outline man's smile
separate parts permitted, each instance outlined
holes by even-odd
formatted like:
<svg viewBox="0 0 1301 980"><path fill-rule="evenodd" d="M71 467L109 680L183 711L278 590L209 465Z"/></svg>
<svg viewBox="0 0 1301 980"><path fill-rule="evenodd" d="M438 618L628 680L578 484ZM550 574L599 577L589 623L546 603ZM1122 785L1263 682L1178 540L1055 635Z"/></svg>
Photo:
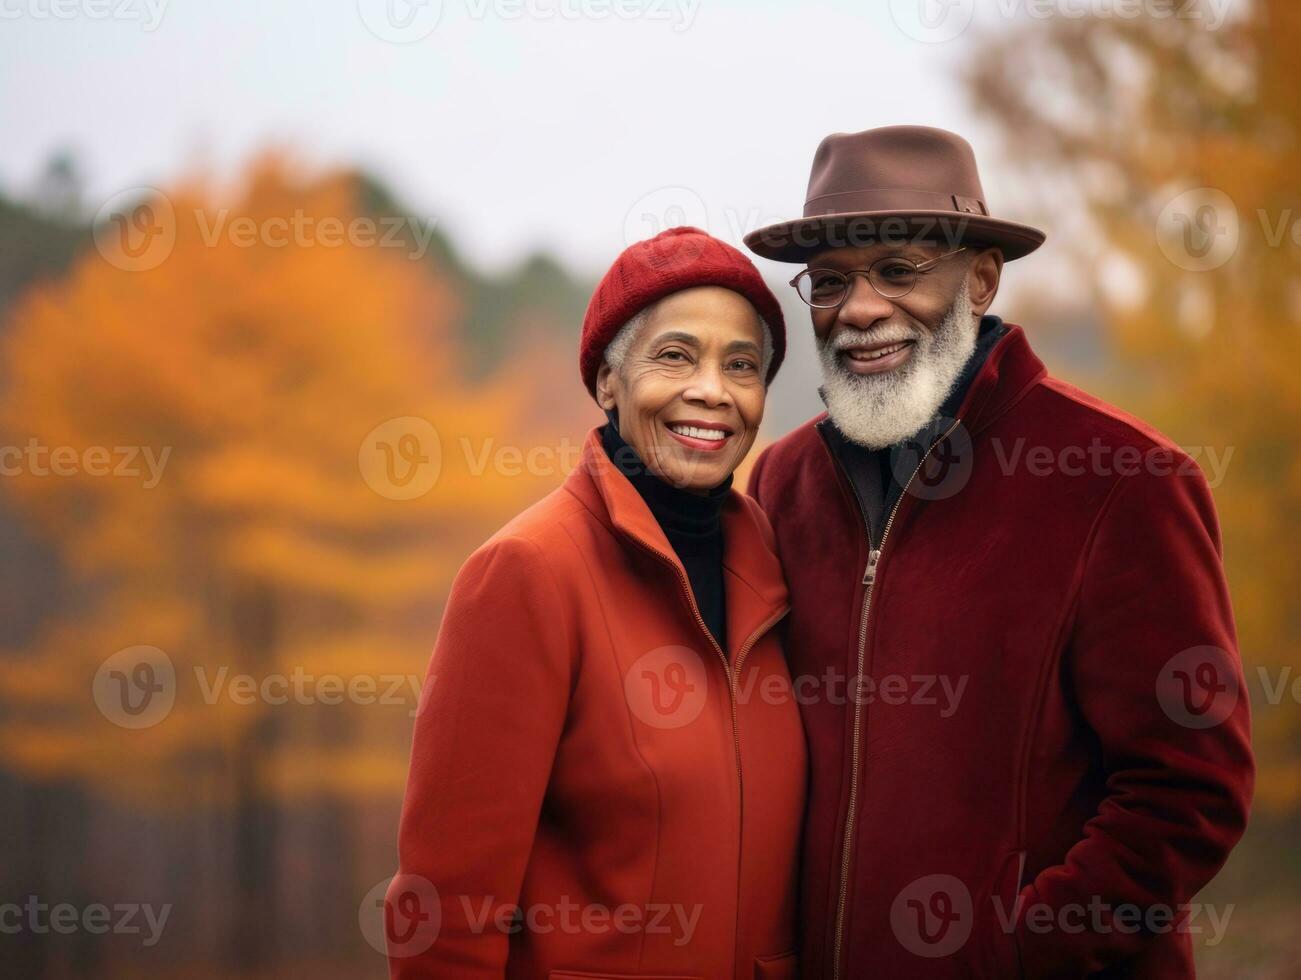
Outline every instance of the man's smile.
<svg viewBox="0 0 1301 980"><path fill-rule="evenodd" d="M839 351L842 363L850 372L861 375L884 373L896 369L904 364L911 356L916 342L912 340L896 340L876 344L860 345L844 348Z"/></svg>

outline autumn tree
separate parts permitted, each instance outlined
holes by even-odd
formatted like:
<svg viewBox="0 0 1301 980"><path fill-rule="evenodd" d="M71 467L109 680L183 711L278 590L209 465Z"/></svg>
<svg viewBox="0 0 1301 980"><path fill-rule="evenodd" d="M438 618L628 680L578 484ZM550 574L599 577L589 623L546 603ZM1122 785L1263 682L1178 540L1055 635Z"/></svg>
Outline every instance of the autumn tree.
<svg viewBox="0 0 1301 980"><path fill-rule="evenodd" d="M267 158L234 187L202 179L121 202L102 217L95 243L60 280L37 287L14 307L3 342L0 417L4 445L19 448L2 483L7 502L54 543L76 582L59 615L29 647L10 651L0 683L0 741L7 766L35 778L73 780L140 809L216 804L235 818L232 949L248 962L268 959L274 926L280 803L302 799L348 800L401 794L415 691L386 679L423 676L441 598L466 551L563 474L494 467L489 453L523 432L547 439L544 423L524 417L542 379L510 362L484 380L467 383L459 340L448 327L459 316L457 295L418 252L418 225L379 227L358 210L358 180L350 174L307 175L280 159ZM241 674L254 679L307 677L305 698L279 683L244 698L226 686ZM141 726L125 709L170 684ZM310 683L327 675L344 683L344 705ZM374 704L387 689L403 699L395 705Z"/></svg>

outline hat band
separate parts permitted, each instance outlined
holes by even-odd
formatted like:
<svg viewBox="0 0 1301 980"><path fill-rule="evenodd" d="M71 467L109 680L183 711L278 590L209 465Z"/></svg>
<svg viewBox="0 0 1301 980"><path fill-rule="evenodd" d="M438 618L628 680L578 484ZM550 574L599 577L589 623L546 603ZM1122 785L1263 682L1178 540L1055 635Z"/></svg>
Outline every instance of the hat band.
<svg viewBox="0 0 1301 980"><path fill-rule="evenodd" d="M964 214L989 215L984 203L980 198L922 190L898 188L873 188L820 195L807 199L804 209L804 217L812 217L863 212L915 210L926 211L951 211Z"/></svg>

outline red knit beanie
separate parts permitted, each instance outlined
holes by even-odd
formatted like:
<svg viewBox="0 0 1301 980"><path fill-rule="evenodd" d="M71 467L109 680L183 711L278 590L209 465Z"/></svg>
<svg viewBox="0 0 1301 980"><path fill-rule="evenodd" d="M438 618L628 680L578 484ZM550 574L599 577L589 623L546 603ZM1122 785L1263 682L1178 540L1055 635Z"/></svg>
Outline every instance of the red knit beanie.
<svg viewBox="0 0 1301 980"><path fill-rule="evenodd" d="M620 254L594 291L584 318L580 347L580 373L586 387L595 398L597 374L607 348L621 327L640 311L668 294L697 286L714 285L734 290L750 301L769 328L773 350L766 381L771 382L783 359L786 346L784 319L778 301L765 284L753 263L737 249L697 228L682 225L667 230L650 239L632 244Z"/></svg>

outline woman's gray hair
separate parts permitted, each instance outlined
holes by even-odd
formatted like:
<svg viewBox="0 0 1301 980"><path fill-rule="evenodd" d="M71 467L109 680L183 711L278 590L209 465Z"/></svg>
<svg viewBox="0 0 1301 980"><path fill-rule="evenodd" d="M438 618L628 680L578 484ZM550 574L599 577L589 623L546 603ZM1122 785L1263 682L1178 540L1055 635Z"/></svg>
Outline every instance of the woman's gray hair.
<svg viewBox="0 0 1301 980"><path fill-rule="evenodd" d="M655 304L653 303L638 312L621 327L605 350L605 361L614 372L618 373L639 331L648 321ZM761 360L761 373L767 386L769 368L772 360L773 350L771 328L760 315L759 319L762 329Z"/></svg>

